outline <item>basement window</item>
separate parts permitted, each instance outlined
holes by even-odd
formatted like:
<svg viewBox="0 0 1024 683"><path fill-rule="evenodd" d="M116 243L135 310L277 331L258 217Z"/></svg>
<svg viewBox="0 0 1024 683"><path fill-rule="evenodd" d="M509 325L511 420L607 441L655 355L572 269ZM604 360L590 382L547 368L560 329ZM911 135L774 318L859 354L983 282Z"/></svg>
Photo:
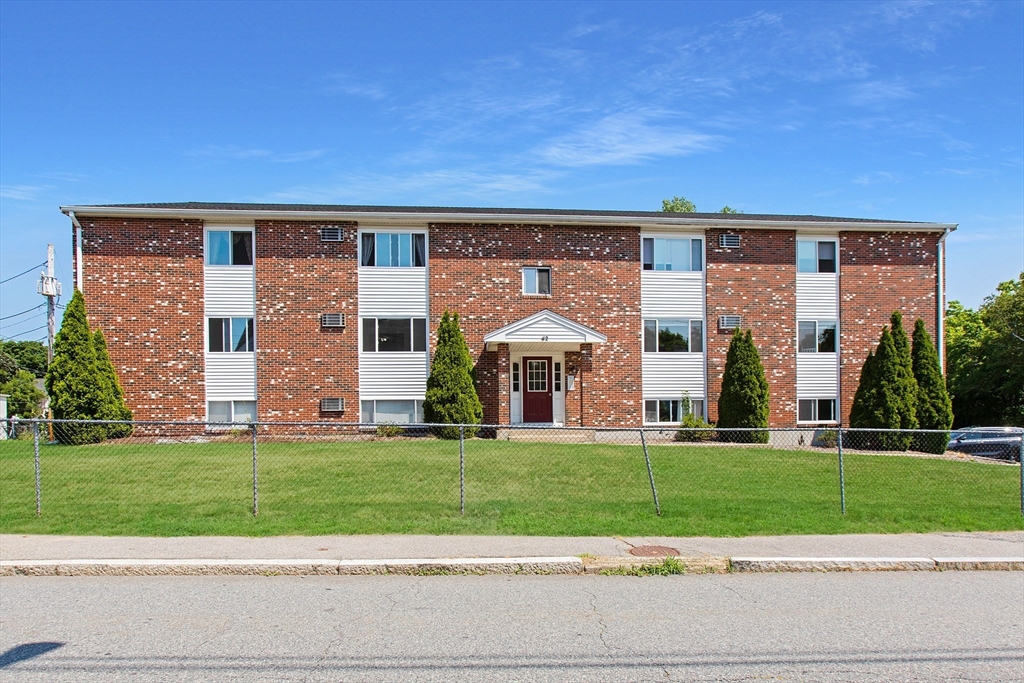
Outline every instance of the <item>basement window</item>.
<svg viewBox="0 0 1024 683"><path fill-rule="evenodd" d="M798 422L836 422L836 399L832 398L821 398L817 399L798 399Z"/></svg>

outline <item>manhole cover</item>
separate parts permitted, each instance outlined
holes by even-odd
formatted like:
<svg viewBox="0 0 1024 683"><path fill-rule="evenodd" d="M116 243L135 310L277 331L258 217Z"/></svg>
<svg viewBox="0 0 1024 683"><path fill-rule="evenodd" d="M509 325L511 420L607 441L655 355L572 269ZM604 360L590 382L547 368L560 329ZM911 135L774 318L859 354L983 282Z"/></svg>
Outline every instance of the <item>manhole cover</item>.
<svg viewBox="0 0 1024 683"><path fill-rule="evenodd" d="M628 552L632 555L640 557L652 557L679 556L679 552L675 549L670 547L653 545L644 545L630 548Z"/></svg>

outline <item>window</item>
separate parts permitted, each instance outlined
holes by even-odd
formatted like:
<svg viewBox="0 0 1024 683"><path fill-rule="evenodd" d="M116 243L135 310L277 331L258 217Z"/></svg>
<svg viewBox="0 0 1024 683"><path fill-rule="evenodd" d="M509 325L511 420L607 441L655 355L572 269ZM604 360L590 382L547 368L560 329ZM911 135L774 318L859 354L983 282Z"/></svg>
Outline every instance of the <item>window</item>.
<svg viewBox="0 0 1024 683"><path fill-rule="evenodd" d="M390 267L424 267L426 259L425 246L425 235L421 233L365 233L361 234L361 266Z"/></svg>
<svg viewBox="0 0 1024 683"><path fill-rule="evenodd" d="M644 352L703 352L703 320L667 319L646 319L644 323Z"/></svg>
<svg viewBox="0 0 1024 683"><path fill-rule="evenodd" d="M797 248L798 272L819 273L836 273L836 241L797 241Z"/></svg>
<svg viewBox="0 0 1024 683"><path fill-rule="evenodd" d="M645 423L681 423L683 401L679 399L660 399L658 400L645 400ZM704 414L704 399L690 399L690 413L703 418Z"/></svg>
<svg viewBox="0 0 1024 683"><path fill-rule="evenodd" d="M835 405L836 401L833 397L826 399L798 399L798 422L834 422L836 418Z"/></svg>
<svg viewBox="0 0 1024 683"><path fill-rule="evenodd" d="M672 271L702 271L703 252L701 239L662 238L643 238L642 243L643 270Z"/></svg>
<svg viewBox="0 0 1024 683"><path fill-rule="evenodd" d="M541 360L529 360L527 363L527 392L547 392L547 361Z"/></svg>
<svg viewBox="0 0 1024 683"><path fill-rule="evenodd" d="M210 352L253 352L255 349L254 318L208 318L208 348Z"/></svg>
<svg viewBox="0 0 1024 683"><path fill-rule="evenodd" d="M561 362L555 362L553 365L553 383L555 392L562 392L562 366Z"/></svg>
<svg viewBox="0 0 1024 683"><path fill-rule="evenodd" d="M551 295L551 269L546 267L542 268L527 267L523 269L523 290L524 294L528 294Z"/></svg>
<svg viewBox="0 0 1024 683"><path fill-rule="evenodd" d="M363 352L426 352L426 318L363 318Z"/></svg>
<svg viewBox="0 0 1024 683"><path fill-rule="evenodd" d="M251 422L256 421L256 401L208 401L208 421L214 423Z"/></svg>
<svg viewBox="0 0 1024 683"><path fill-rule="evenodd" d="M520 366L518 362L512 364L512 392L520 392Z"/></svg>
<svg viewBox="0 0 1024 683"><path fill-rule="evenodd" d="M798 321L798 353L836 353L836 321Z"/></svg>
<svg viewBox="0 0 1024 683"><path fill-rule="evenodd" d="M361 405L361 411L360 422L368 424L377 423L389 423L410 424L423 422L423 401L419 400L362 400Z"/></svg>
<svg viewBox="0 0 1024 683"><path fill-rule="evenodd" d="M207 232L207 265L244 265L251 266L253 262L253 247L252 243L253 235L251 231L216 231L212 230Z"/></svg>

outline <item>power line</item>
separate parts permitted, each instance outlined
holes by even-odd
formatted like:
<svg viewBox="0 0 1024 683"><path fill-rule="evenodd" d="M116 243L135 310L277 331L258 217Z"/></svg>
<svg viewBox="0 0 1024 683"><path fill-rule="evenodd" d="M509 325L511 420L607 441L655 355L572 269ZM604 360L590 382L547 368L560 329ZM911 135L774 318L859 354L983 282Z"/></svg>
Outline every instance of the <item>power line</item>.
<svg viewBox="0 0 1024 683"><path fill-rule="evenodd" d="M23 272L0 281L0 284L3 284L22 276L26 274L30 273L36 269L47 264L44 262L35 266L34 266Z"/></svg>
<svg viewBox="0 0 1024 683"><path fill-rule="evenodd" d="M46 315L46 311L42 311L36 315L31 316L22 320L10 323L6 325L0 325L0 329L8 329L34 320L38 318Z"/></svg>
<svg viewBox="0 0 1024 683"><path fill-rule="evenodd" d="M0 317L0 321L1 321L17 317L29 312L36 310L45 306L47 304L43 303L31 308L26 310L19 313L8 315L9 316Z"/></svg>
<svg viewBox="0 0 1024 683"><path fill-rule="evenodd" d="M16 336L20 336L32 333L41 330L46 329L48 325L43 325L38 327L31 330L24 331L16 333L15 337ZM13 339L13 337L7 337L7 339Z"/></svg>

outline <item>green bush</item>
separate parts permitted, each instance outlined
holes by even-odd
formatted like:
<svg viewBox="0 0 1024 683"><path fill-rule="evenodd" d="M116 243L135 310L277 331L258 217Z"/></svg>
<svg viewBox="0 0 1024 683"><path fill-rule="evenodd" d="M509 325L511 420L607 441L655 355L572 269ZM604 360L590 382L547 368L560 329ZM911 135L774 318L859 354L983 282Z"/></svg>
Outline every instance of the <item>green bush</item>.
<svg viewBox="0 0 1024 683"><path fill-rule="evenodd" d="M132 412L125 403L123 391L107 349L107 345L102 330L97 329L93 336L94 347L96 352L97 364L97 370L101 383L103 401L96 417L103 420L113 420L130 421L134 418ZM134 427L130 424L112 424L107 426L107 438L122 438L130 436Z"/></svg>
<svg viewBox="0 0 1024 683"><path fill-rule="evenodd" d="M41 403L45 397L44 393L35 387L35 378L29 371L20 370L8 381L0 385L0 393L8 394L8 415L12 417L16 416L22 418L38 418L42 415Z"/></svg>
<svg viewBox="0 0 1024 683"><path fill-rule="evenodd" d="M423 410L426 422L437 424L481 424L483 417L483 408L476 391L474 380L474 367L467 344L459 326L459 313L450 314L447 310L443 314L438 330L438 339L431 365L430 375L427 380ZM442 438L451 439L459 438L459 427L441 427L435 429L435 433ZM474 427L466 427L465 436L474 436L478 430Z"/></svg>
<svg viewBox="0 0 1024 683"><path fill-rule="evenodd" d="M738 327L734 332L727 354L720 397L717 427L722 428L739 428L752 429L767 428L769 421L769 388L758 352L749 329L744 334ZM768 443L768 431L720 432L719 437L721 441L751 443Z"/></svg>
<svg viewBox="0 0 1024 683"><path fill-rule="evenodd" d="M692 403L688 394L684 392L681 404L682 416L680 428L675 437L675 441L686 442L702 442L715 440L715 431L706 431L714 427L701 416L692 413Z"/></svg>
<svg viewBox="0 0 1024 683"><path fill-rule="evenodd" d="M889 329L886 325L882 331L877 349L874 353L870 353L862 368L860 380L851 409L850 424L852 428L887 430L907 429L916 427L916 418L907 414L914 406L907 401L908 386L916 392L916 384L909 385L903 372L903 361ZM913 435L909 433L885 432L853 433L848 438L851 446L864 449L879 450L907 450ZM911 423L915 427L906 427Z"/></svg>
<svg viewBox="0 0 1024 683"><path fill-rule="evenodd" d="M62 420L91 420L96 418L104 403L103 384L97 365L97 360L93 337L88 327L84 296L77 290L65 310L61 327L55 338L53 359L46 376L45 384L54 418ZM103 425L85 424L63 424L55 428L55 436L59 442L72 445L101 442L106 436L106 429Z"/></svg>
<svg viewBox="0 0 1024 683"><path fill-rule="evenodd" d="M939 366L938 354L922 319L916 319L913 336L912 357L913 371L917 384L917 417L920 429L941 430L917 435L914 446L916 450L933 453L944 453L949 441L949 431L953 422L952 404L948 393L945 379Z"/></svg>

